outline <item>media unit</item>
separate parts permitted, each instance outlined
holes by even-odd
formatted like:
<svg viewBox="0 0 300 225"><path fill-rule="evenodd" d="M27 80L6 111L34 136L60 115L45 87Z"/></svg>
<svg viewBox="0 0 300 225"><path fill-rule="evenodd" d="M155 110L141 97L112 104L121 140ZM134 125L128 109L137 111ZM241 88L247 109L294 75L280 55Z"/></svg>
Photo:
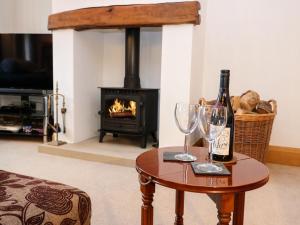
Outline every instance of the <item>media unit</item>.
<svg viewBox="0 0 300 225"><path fill-rule="evenodd" d="M0 34L0 134L31 136L44 136L44 122L46 110L45 107L45 100L48 94L51 94L53 89L53 75L52 42L52 34L34 34L25 33L21 34Z"/></svg>

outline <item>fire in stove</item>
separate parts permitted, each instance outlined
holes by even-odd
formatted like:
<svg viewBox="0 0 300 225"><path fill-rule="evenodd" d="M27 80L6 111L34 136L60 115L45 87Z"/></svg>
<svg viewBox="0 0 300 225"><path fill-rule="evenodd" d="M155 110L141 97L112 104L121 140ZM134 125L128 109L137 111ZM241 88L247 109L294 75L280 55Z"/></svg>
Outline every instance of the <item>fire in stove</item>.
<svg viewBox="0 0 300 225"><path fill-rule="evenodd" d="M136 115L136 102L131 100L129 101L123 101L116 98L114 101L113 105L111 105L109 109L109 113L110 117L114 118L117 117L121 118L130 117L135 117Z"/></svg>

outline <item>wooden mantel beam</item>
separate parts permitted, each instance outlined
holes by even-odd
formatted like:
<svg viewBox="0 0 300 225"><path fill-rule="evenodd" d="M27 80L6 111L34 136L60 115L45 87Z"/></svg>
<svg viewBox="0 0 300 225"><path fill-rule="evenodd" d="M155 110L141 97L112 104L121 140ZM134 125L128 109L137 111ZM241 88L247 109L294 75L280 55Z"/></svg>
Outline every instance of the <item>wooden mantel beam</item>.
<svg viewBox="0 0 300 225"><path fill-rule="evenodd" d="M50 15L48 21L48 30L67 29L71 29L80 30L102 28L115 28L138 27L146 26L150 27L175 24L200 24L200 14L199 16L200 5L198 1L194 1L190 2L177 2L167 3L149 4L127 5L122 5L102 7L96 7L73 10Z"/></svg>

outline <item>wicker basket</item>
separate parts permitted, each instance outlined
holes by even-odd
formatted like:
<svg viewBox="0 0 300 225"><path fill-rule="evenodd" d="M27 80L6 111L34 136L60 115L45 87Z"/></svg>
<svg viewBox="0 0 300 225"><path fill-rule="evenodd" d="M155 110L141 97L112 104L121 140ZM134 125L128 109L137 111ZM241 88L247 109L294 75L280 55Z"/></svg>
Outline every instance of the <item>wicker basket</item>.
<svg viewBox="0 0 300 225"><path fill-rule="evenodd" d="M234 151L245 154L262 162L265 162L265 156L268 149L272 129L273 121L275 117L276 113L270 113L268 114L251 114L235 115L235 132L234 147Z"/></svg>

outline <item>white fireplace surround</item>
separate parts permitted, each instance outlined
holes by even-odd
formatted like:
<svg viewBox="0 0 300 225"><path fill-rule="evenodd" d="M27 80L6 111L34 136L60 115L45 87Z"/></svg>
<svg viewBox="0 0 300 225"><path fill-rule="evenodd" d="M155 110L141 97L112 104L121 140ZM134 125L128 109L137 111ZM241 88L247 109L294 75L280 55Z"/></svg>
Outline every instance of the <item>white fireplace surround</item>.
<svg viewBox="0 0 300 225"><path fill-rule="evenodd" d="M104 30L100 29L82 31L78 32L72 29L53 30L54 82L58 81L60 92L66 96L66 124L67 130L66 134L60 134L60 138L70 143L76 143L98 135L98 130L100 126L100 119L98 113L100 106L100 90L96 87L123 87L123 81L125 73L125 29ZM201 84L200 67L201 63L201 44L198 37L196 43L194 37L201 35L200 26L195 26L191 24L184 24L180 25L165 25L160 28L141 28L140 76L142 88L160 88L159 101L159 115L158 134L160 146L183 145L183 134L179 132L174 121L174 106L177 101L192 102L197 102L201 92L199 88ZM136 1L132 0L122 1L113 0L107 1L88 0L84 1L76 0L71 1L63 0L52 0L52 13L75 9L99 6L171 2L175 1Z"/></svg>

